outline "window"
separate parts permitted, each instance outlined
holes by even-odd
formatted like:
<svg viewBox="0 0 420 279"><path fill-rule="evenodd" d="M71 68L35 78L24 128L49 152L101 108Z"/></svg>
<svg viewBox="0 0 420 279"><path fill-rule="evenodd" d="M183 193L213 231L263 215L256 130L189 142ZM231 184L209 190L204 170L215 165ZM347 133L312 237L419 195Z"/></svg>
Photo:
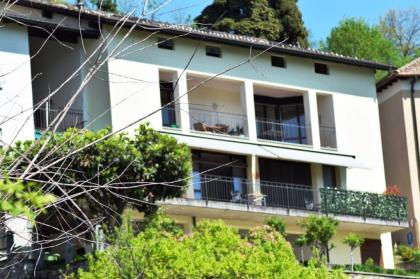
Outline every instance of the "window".
<svg viewBox="0 0 420 279"><path fill-rule="evenodd" d="M327 65L326 64L316 63L315 62L314 67L315 73L327 75L329 74L329 70Z"/></svg>
<svg viewBox="0 0 420 279"><path fill-rule="evenodd" d="M327 187L337 187L337 180L336 176L335 167L333 166L323 165L323 176L324 186Z"/></svg>
<svg viewBox="0 0 420 279"><path fill-rule="evenodd" d="M164 38L158 38L158 48L170 50L174 50L174 43L172 39Z"/></svg>
<svg viewBox="0 0 420 279"><path fill-rule="evenodd" d="M275 56L271 56L271 65L274 67L286 68L286 66L285 59L282 57Z"/></svg>
<svg viewBox="0 0 420 279"><path fill-rule="evenodd" d="M53 15L53 14L52 12L47 10L43 10L42 12L42 16L49 19L52 19Z"/></svg>
<svg viewBox="0 0 420 279"><path fill-rule="evenodd" d="M220 47L212 46L206 46L206 54L207 56L216 57L220 58L222 54L221 49Z"/></svg>

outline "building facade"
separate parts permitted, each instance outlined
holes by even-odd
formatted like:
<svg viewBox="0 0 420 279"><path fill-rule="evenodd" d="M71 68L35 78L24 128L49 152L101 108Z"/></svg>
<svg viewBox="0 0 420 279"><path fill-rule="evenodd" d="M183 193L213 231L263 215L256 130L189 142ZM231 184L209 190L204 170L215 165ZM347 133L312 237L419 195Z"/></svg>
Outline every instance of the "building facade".
<svg viewBox="0 0 420 279"><path fill-rule="evenodd" d="M34 139L54 121L55 115L72 99L71 109L57 129L58 133L72 126L94 130L111 126L113 131L133 132L139 123L149 123L154 129L173 136L191 148L193 167L190 186L184 197L161 202L168 213L188 232L202 218L221 219L246 234L248 229L263 224L267 217L278 216L285 220L290 241L302 232L298 224L311 213L332 216L340 221L330 258L333 264L349 264L349 248L342 244L343 237L350 232L357 232L367 239L363 247L356 252L355 261L359 263L370 257L387 268L394 267L391 233L408 226L404 213L404 199L390 199L383 195L386 185L383 160L379 114L374 75L376 69L388 69L388 65L290 45L278 45L261 39L218 32L195 30L188 27L128 19L123 29L112 29L122 17L77 8L34 1L21 1L16 5L7 9L7 24L0 31L0 45L1 71L8 74L0 76L1 93L0 101L9 105L7 114L1 122L2 142L6 146L19 139ZM55 30L53 36L44 30ZM306 259L311 255L307 248ZM135 24L134 30L128 29Z"/></svg>
<svg viewBox="0 0 420 279"><path fill-rule="evenodd" d="M419 135L418 126L418 122L420 118L420 81L418 80L420 76L420 57L410 63L400 68L382 81L378 83L378 94L383 144L383 150L386 174L386 180L388 185L397 185L401 190L402 194L408 198L409 227L393 234L394 242L402 243L414 247L420 248L420 227L419 223L420 217L420 197L419 170L420 164L419 157L419 145L418 141Z"/></svg>

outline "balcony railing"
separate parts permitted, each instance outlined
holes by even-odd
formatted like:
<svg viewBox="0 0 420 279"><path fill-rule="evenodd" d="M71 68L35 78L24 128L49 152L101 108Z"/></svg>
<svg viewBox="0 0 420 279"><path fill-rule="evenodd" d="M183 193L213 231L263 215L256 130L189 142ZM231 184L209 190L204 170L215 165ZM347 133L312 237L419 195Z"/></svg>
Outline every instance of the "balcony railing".
<svg viewBox="0 0 420 279"><path fill-rule="evenodd" d="M321 147L330 148L337 148L336 137L336 131L335 127L321 126L319 127L320 135Z"/></svg>
<svg viewBox="0 0 420 279"><path fill-rule="evenodd" d="M404 197L383 195L374 193L353 191L336 188L321 188L319 197L316 190L309 185L299 185L286 183L263 181L258 182L262 193L252 193L252 181L242 178L195 174L193 179L194 199L201 200L205 200L206 204L210 201L217 201L252 205L276 207L320 212L326 214L330 214L351 215L365 218L374 218L384 220L403 222L407 221L407 199Z"/></svg>
<svg viewBox="0 0 420 279"><path fill-rule="evenodd" d="M207 132L226 135L237 136L246 136L246 122L247 120L245 115L236 114L230 113L225 113L214 111L203 110L195 109L190 109L189 112L190 116L191 130L203 132Z"/></svg>
<svg viewBox="0 0 420 279"><path fill-rule="evenodd" d="M310 132L310 127L305 125L297 125L285 123L274 121L267 121L258 119L256 120L257 130L257 137L260 139L266 140L283 142L299 144L308 144L308 136Z"/></svg>
<svg viewBox="0 0 420 279"><path fill-rule="evenodd" d="M407 198L398 196L392 196L381 194L366 192L345 190L337 188L322 188L320 191L322 201L321 206L322 211L326 213L341 214L359 216L372 218L376 218L384 220L399 221L407 221Z"/></svg>
<svg viewBox="0 0 420 279"><path fill-rule="evenodd" d="M57 116L61 110L57 109L41 107L34 112L35 129L40 130L44 130L48 128L48 127ZM57 132L62 132L66 130L71 127L78 128L83 128L84 124L83 119L83 112L80 110L69 109L57 129Z"/></svg>

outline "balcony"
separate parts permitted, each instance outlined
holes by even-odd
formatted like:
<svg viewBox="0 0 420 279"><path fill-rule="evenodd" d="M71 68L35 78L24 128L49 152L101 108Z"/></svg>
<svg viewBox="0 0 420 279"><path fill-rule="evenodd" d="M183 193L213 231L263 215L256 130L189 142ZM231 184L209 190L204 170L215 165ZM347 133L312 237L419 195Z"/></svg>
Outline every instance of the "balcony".
<svg viewBox="0 0 420 279"><path fill-rule="evenodd" d="M211 133L231 136L244 137L246 136L246 122L247 120L245 115L213 111L198 109L190 109L189 112L190 116L191 130L195 131Z"/></svg>
<svg viewBox="0 0 420 279"><path fill-rule="evenodd" d="M60 109L49 108L43 107L38 108L34 113L35 130L46 130L56 118L62 110ZM80 110L71 109L68 110L56 131L59 132L63 132L68 129L72 127L81 129L84 125L83 116L83 112Z"/></svg>
<svg viewBox="0 0 420 279"><path fill-rule="evenodd" d="M310 127L305 125L298 125L279 122L274 120L272 121L267 121L260 119L256 119L257 131L257 135L258 139L266 140L271 141L276 141L289 143L300 144L308 144L308 136L310 133Z"/></svg>
<svg viewBox="0 0 420 279"><path fill-rule="evenodd" d="M195 175L193 183L194 195L194 200L204 200L207 205L211 201L223 202L256 206L303 210L311 212L319 212L324 214L345 215L360 217L364 219L371 218L387 221L407 222L407 199L404 197L386 195L367 192L352 191L336 188L321 188L318 197L318 192L309 185L300 185L285 183L262 181L258 183L262 193L252 193L252 181L243 178L235 177L229 177L210 175Z"/></svg>

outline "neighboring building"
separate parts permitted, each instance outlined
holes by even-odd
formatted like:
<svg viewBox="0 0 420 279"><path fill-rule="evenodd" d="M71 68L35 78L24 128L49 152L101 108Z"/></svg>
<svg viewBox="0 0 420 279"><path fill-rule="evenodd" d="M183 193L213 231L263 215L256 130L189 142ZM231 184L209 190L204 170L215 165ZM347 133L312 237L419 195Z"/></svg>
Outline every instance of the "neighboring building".
<svg viewBox="0 0 420 279"><path fill-rule="evenodd" d="M383 146L383 150L387 185L396 185L400 187L402 194L408 198L408 205L409 227L403 230L393 234L393 241L400 243L404 243L414 247L420 247L420 177L419 142L420 108L420 58L418 58L398 69L377 84Z"/></svg>
<svg viewBox="0 0 420 279"><path fill-rule="evenodd" d="M124 28L111 36L112 27L121 17L85 10L79 11L76 7L21 0L7 9L5 26L0 29L0 57L3 72L12 72L0 77L0 102L9 104L8 115L19 114L15 119L0 125L4 142L8 144L17 139L30 139L47 127L61 107L74 95L84 78L90 75L87 67L95 62L101 63L101 70L82 90L58 131L74 125L94 130L110 126L115 131L125 130L131 133L139 120L150 123L153 128L177 138L191 147L194 170L191 186L184 198L163 201L167 211L188 232L195 223L203 218L219 218L246 233L249 228L262 224L268 216L279 216L284 219L290 240L303 232L297 224L310 214L327 214L338 219L340 223L330 259L333 264L349 263L349 248L342 244L343 237L350 232L357 232L367 239L363 247L356 252L355 261L359 263L371 257L388 268L394 267L391 233L407 227L404 198L383 198L386 186L383 162L378 106L374 75L376 69L390 69L387 65L326 52L286 45L277 45L261 39L218 32L197 30L186 27L141 20L131 35L123 39L129 28ZM35 114L21 110L38 104L84 62L87 56L92 59ZM107 42L100 56L92 54L103 39ZM44 30L33 26L56 30L50 40ZM135 19L127 19L126 27L135 23ZM113 55L111 60L103 60L107 55ZM0 10L7 3L0 2Z"/></svg>

